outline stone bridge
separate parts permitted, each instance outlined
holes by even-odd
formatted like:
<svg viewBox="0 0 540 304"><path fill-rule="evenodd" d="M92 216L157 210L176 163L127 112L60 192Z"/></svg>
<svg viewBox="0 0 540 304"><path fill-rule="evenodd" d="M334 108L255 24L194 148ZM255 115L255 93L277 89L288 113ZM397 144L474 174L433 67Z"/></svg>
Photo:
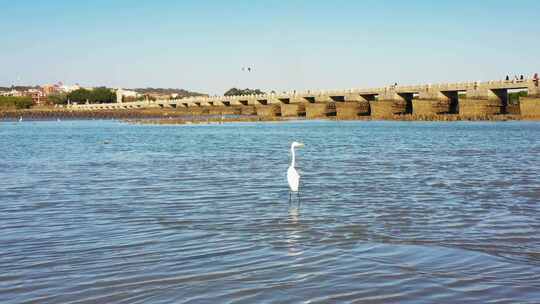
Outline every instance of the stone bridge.
<svg viewBox="0 0 540 304"><path fill-rule="evenodd" d="M531 80L521 81L498 81L451 83L403 86L393 86L378 88L319 91L315 90L285 92L274 94L235 96L217 96L191 97L179 99L100 104L71 105L70 109L79 110L157 108L166 108L187 109L194 113L207 114L217 113L254 114L261 116L273 116L319 118L334 116L344 119L352 119L364 116L370 116L374 118L385 118L403 114L423 115L427 116L449 114L458 114L465 117L470 116L505 114L509 112L520 112L525 116L540 116L540 89L537 81ZM520 105L508 105L508 90L528 90L528 97L520 99Z"/></svg>

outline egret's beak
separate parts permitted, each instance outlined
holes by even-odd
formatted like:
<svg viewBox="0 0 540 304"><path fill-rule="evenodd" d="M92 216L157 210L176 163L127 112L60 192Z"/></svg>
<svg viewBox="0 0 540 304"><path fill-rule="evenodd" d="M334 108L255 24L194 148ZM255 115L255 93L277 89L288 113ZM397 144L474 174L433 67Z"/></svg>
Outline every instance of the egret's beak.
<svg viewBox="0 0 540 304"><path fill-rule="evenodd" d="M298 147L304 147L304 144L303 143L299 143Z"/></svg>

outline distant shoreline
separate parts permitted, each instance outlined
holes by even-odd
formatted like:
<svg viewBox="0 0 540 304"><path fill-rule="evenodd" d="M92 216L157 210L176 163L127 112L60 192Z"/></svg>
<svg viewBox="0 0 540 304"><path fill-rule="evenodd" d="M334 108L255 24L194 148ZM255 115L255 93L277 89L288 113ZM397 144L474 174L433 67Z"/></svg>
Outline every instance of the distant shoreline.
<svg viewBox="0 0 540 304"><path fill-rule="evenodd" d="M376 121L380 120L401 121L493 121L526 120L539 121L540 117L524 117L518 114L507 114L464 116L458 114L426 115L416 115L410 114L394 115L382 118L374 118L370 116L362 116L352 119L341 119L335 116L326 117L308 118L304 116L294 117L289 117L273 116L269 117L253 115L232 114L211 114L189 113L180 111L160 109L134 109L112 110L77 111L53 108L55 109L0 110L0 120L4 121L17 120L21 118L24 120L52 120L63 119L80 120L113 119L121 120L128 123L139 124L190 124L213 123L217 124L231 122L287 121L299 119L304 120L328 120L351 121L359 120L362 121Z"/></svg>

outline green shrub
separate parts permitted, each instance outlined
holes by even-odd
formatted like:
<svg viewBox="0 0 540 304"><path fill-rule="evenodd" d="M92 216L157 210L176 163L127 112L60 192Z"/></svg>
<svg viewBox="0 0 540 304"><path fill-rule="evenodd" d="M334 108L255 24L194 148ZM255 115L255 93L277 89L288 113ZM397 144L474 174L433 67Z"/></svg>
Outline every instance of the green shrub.
<svg viewBox="0 0 540 304"><path fill-rule="evenodd" d="M519 102L519 98L522 97L527 97L528 93L525 91L519 91L521 92L517 92L509 93L508 96L508 103L512 104L516 104Z"/></svg>
<svg viewBox="0 0 540 304"><path fill-rule="evenodd" d="M58 105L63 105L67 104L67 94L63 93L55 93L57 94L52 94L47 97L50 103Z"/></svg>
<svg viewBox="0 0 540 304"><path fill-rule="evenodd" d="M87 101L92 104L97 103L112 103L116 101L116 94L111 90L107 88L103 87L99 87L92 90L88 90L83 88L73 91L67 94L67 99L73 102L80 104L86 103Z"/></svg>
<svg viewBox="0 0 540 304"><path fill-rule="evenodd" d="M0 96L0 108L7 109L26 109L30 108L33 104L32 98L30 97L18 97L4 96Z"/></svg>

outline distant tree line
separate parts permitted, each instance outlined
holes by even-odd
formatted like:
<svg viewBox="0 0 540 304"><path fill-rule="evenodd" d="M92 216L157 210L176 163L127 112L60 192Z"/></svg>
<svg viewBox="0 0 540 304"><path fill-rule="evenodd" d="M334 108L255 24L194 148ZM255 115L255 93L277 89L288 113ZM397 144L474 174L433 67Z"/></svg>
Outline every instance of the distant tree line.
<svg viewBox="0 0 540 304"><path fill-rule="evenodd" d="M152 94L163 95L167 95L178 94L178 98L196 96L207 96L207 94L189 91L184 89L166 88L153 88L150 87L146 88L139 88L131 89L134 91L141 94L145 95Z"/></svg>
<svg viewBox="0 0 540 304"><path fill-rule="evenodd" d="M38 89L41 87L37 86L11 86L9 87L0 87L0 91L9 91L13 90L22 91L26 91L32 89Z"/></svg>
<svg viewBox="0 0 540 304"><path fill-rule="evenodd" d="M33 104L32 98L24 96L25 97L23 97L22 97L0 96L0 109L26 109L30 108Z"/></svg>
<svg viewBox="0 0 540 304"><path fill-rule="evenodd" d="M86 102L94 104L99 103L112 103L116 102L116 94L111 89L104 87L100 87L89 90L83 88L75 90L69 93L60 93L52 94L48 96L49 101L55 104L67 104L68 102L80 104L86 103Z"/></svg>
<svg viewBox="0 0 540 304"><path fill-rule="evenodd" d="M67 94L65 93L55 93L47 96L48 102L52 104L56 104L61 105L67 104L67 99L68 101Z"/></svg>
<svg viewBox="0 0 540 304"><path fill-rule="evenodd" d="M245 89L241 89L235 88L233 87L224 93L224 96L246 95L254 95L265 94L264 92L258 89L251 89L247 88Z"/></svg>

